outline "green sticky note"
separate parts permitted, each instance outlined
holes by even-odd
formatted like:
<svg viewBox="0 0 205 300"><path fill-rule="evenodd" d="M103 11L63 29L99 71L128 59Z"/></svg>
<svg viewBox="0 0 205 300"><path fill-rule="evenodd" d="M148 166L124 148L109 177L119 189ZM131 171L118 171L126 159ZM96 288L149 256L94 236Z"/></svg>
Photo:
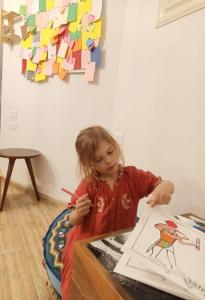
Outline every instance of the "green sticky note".
<svg viewBox="0 0 205 300"><path fill-rule="evenodd" d="M81 36L81 32L79 31L74 32L76 33L71 32L69 33L70 35L71 40L76 40L80 38Z"/></svg>
<svg viewBox="0 0 205 300"><path fill-rule="evenodd" d="M36 25L29 27L30 32L33 33L36 31Z"/></svg>
<svg viewBox="0 0 205 300"><path fill-rule="evenodd" d="M36 25L36 15L30 15L27 19L27 23L29 27L32 27Z"/></svg>
<svg viewBox="0 0 205 300"><path fill-rule="evenodd" d="M43 12L46 11L46 0L39 0L39 12Z"/></svg>
<svg viewBox="0 0 205 300"><path fill-rule="evenodd" d="M32 50L32 57L34 57L36 53L37 49L37 47L34 47Z"/></svg>
<svg viewBox="0 0 205 300"><path fill-rule="evenodd" d="M20 15L25 16L26 16L27 8L27 6L25 5L20 5L19 12Z"/></svg>
<svg viewBox="0 0 205 300"><path fill-rule="evenodd" d="M68 16L67 21L69 22L76 21L77 17L78 4L76 3L71 3L69 6L68 12Z"/></svg>

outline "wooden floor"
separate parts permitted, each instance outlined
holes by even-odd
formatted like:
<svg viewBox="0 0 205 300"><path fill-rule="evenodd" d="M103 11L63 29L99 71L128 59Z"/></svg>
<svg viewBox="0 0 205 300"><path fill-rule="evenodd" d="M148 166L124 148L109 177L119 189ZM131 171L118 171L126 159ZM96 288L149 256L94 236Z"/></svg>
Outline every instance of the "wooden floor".
<svg viewBox="0 0 205 300"><path fill-rule="evenodd" d="M14 187L9 186L7 197L5 203L3 212L0 212L0 300L52 300L56 299L49 286L46 285L47 277L46 272L42 266L43 251L42 250L42 239L46 232L51 221L66 207L65 203L51 201L43 199L37 202L34 196L19 190Z"/></svg>

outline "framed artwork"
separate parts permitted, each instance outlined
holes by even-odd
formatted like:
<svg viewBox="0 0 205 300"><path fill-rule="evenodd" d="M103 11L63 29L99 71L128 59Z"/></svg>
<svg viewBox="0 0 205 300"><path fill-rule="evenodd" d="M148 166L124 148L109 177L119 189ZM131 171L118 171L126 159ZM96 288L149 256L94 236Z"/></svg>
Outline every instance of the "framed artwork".
<svg viewBox="0 0 205 300"><path fill-rule="evenodd" d="M175 20L205 7L205 0L159 0L159 4L157 20L156 25L157 28Z"/></svg>

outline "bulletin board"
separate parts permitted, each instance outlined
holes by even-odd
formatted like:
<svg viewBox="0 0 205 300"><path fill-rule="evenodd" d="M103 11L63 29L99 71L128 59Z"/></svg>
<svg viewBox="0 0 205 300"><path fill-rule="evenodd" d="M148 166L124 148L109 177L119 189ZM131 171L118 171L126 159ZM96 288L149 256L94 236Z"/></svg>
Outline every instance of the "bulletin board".
<svg viewBox="0 0 205 300"><path fill-rule="evenodd" d="M84 79L88 82L94 81L95 74L100 64L100 48L99 44L102 32L102 19L101 15L102 9L102 0L26 0L20 5L19 12L24 19L24 23L21 27L21 33L22 37L21 44L21 53L22 65L21 72L27 79L36 82L43 82L56 75L62 80L66 81L70 74L77 72L83 73Z"/></svg>

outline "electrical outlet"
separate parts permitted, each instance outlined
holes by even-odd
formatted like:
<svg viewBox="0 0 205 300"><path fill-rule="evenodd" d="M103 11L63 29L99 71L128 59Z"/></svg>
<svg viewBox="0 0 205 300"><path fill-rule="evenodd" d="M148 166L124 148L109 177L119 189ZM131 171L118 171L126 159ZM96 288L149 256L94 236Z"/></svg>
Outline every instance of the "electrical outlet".
<svg viewBox="0 0 205 300"><path fill-rule="evenodd" d="M17 129L17 122L13 121L11 122L10 123L10 128L9 126L10 130L12 130L16 131Z"/></svg>
<svg viewBox="0 0 205 300"><path fill-rule="evenodd" d="M15 109L11 109L10 112L10 118L13 119L17 119L17 111Z"/></svg>

